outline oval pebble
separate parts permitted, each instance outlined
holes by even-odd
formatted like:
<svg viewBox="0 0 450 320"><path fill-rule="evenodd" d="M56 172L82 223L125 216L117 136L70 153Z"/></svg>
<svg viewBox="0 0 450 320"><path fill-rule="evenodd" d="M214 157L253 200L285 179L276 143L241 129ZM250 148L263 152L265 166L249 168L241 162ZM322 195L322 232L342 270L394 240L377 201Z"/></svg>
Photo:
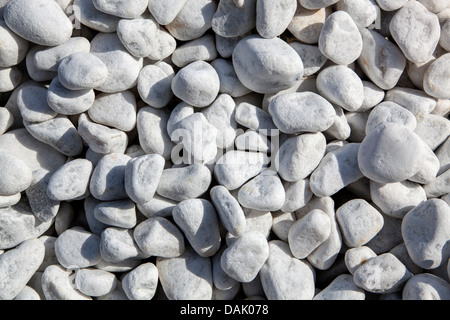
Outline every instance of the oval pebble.
<svg viewBox="0 0 450 320"><path fill-rule="evenodd" d="M149 262L148 263L144 263L135 268L123 276L121 284L123 289L129 300L151 300L154 296L157 288L158 282L158 269L153 263Z"/></svg>
<svg viewBox="0 0 450 320"><path fill-rule="evenodd" d="M167 105L173 97L173 93L171 89L171 84L174 77L175 73L172 67L164 62L159 62L154 65L146 65L140 72L137 86L139 94L143 101L155 108L161 108Z"/></svg>
<svg viewBox="0 0 450 320"><path fill-rule="evenodd" d="M19 1L9 2L5 8L4 13L4 18L6 23L10 29L23 38L27 40L41 45L50 46L54 46L59 45L69 40L72 34L72 23L55 1L41 0L32 1L20 0Z"/></svg>
<svg viewBox="0 0 450 320"><path fill-rule="evenodd" d="M131 2L124 0L116 0L112 2L104 0L92 0L93 4L98 10L111 15L118 16L124 18L134 18L139 16L144 13L147 8L148 4L148 0L138 0Z"/></svg>
<svg viewBox="0 0 450 320"><path fill-rule="evenodd" d="M94 213L95 218L99 221L109 226L122 228L127 229L131 229L135 227L137 222L136 206L131 200L125 199L127 200L119 200L102 202L98 204L95 208Z"/></svg>
<svg viewBox="0 0 450 320"><path fill-rule="evenodd" d="M19 192L25 191L30 185L33 179L31 170L24 161L15 155L5 150L0 150L0 170L1 174L0 185L0 195L5 196L10 196L15 194Z"/></svg>
<svg viewBox="0 0 450 320"><path fill-rule="evenodd" d="M279 2L279 3L268 0L261 1L256 1L256 29L261 36L265 38L273 38L282 34L286 30L296 11L297 7L297 2L292 0L284 0Z"/></svg>
<svg viewBox="0 0 450 320"><path fill-rule="evenodd" d="M251 35L239 41L234 50L232 56L232 60L237 76L244 86L258 93L272 93L292 87L300 80L303 75L303 64L301 59L294 49L285 42L278 38L266 39L256 35Z"/></svg>
<svg viewBox="0 0 450 320"><path fill-rule="evenodd" d="M117 25L117 34L122 43L129 53L138 58L143 58L149 56L152 52L157 44L157 38L159 29L159 25L152 19L142 18L138 18L134 19L121 19Z"/></svg>
<svg viewBox="0 0 450 320"><path fill-rule="evenodd" d="M86 295L92 297L98 297L106 295L110 293L117 287L118 283L116 276L112 273L103 270L99 270L88 268L84 268L76 271L75 279L75 283L77 290Z"/></svg>
<svg viewBox="0 0 450 320"><path fill-rule="evenodd" d="M46 300L92 300L92 298L83 294L74 287L73 280L73 276L72 271L67 270L58 264L54 264L47 267L42 274L42 278L41 280L43 293Z"/></svg>
<svg viewBox="0 0 450 320"><path fill-rule="evenodd" d="M441 278L435 275L427 273L420 273L422 274L417 274L410 278L403 288L402 295L403 300L450 300L450 286L448 282Z"/></svg>

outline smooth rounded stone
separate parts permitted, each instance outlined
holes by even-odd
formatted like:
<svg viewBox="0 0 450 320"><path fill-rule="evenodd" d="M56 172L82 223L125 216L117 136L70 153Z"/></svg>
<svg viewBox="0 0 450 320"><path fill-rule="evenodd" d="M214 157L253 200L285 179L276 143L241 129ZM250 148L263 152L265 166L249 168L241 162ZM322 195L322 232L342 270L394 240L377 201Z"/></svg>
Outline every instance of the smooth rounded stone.
<svg viewBox="0 0 450 320"><path fill-rule="evenodd" d="M24 86L19 89L17 97L17 105L19 109L23 119L30 122L40 122L54 118L58 114L52 109L51 109L47 102L47 88L43 84L35 82L29 82Z"/></svg>
<svg viewBox="0 0 450 320"><path fill-rule="evenodd" d="M365 177L380 183L386 183L399 182L407 179L413 176L419 171L422 164L422 157L425 153L421 139L413 132L409 129L399 124L389 124L377 130L372 131L365 137L360 146L358 153L358 164L361 171Z"/></svg>
<svg viewBox="0 0 450 320"><path fill-rule="evenodd" d="M32 182L33 178L31 168L19 157L14 154L9 152L5 150L0 149L0 172L2 173L0 176L0 195L5 196L10 196L20 192L25 191L29 187Z"/></svg>
<svg viewBox="0 0 450 320"><path fill-rule="evenodd" d="M145 203L141 204L138 203L136 204L139 211L143 215L148 218L156 217L160 216L166 218L171 216L173 209L179 202L166 198L162 197L157 194L155 194L151 200Z"/></svg>
<svg viewBox="0 0 450 320"><path fill-rule="evenodd" d="M193 114L194 114L195 110L194 107L184 102L180 102L175 106L166 120L166 125L165 125L168 135L171 136L173 132L177 129L178 123L183 119ZM206 117L206 115L203 111L208 109L209 107L202 109L202 114L203 112Z"/></svg>
<svg viewBox="0 0 450 320"><path fill-rule="evenodd" d="M64 268L83 268L96 265L101 260L100 251L100 237L90 232L80 228L71 228L59 235L55 243L55 253L58 261Z"/></svg>
<svg viewBox="0 0 450 320"><path fill-rule="evenodd" d="M343 240L348 247L358 247L367 243L383 228L384 222L383 216L371 205L366 200L360 199L355 199L347 202L338 208L336 212L336 218L343 236Z"/></svg>
<svg viewBox="0 0 450 320"><path fill-rule="evenodd" d="M246 228L246 217L239 203L224 186L218 185L211 188L210 193L212 203L213 203L221 223L226 230L232 234L236 236L241 236L244 232Z"/></svg>
<svg viewBox="0 0 450 320"><path fill-rule="evenodd" d="M245 182L259 174L268 160L266 155L262 153L258 153L236 150L230 150L217 160L214 170L214 175L218 183L230 190L234 190L242 186Z"/></svg>
<svg viewBox="0 0 450 320"><path fill-rule="evenodd" d="M257 231L248 231L226 248L222 255L221 262L222 269L231 277L240 282L250 282L255 278L269 256L269 245L264 235Z"/></svg>
<svg viewBox="0 0 450 320"><path fill-rule="evenodd" d="M405 285L402 292L402 299L405 300L450 300L450 286L448 282L441 278L435 275L428 273L422 273L415 275L408 280Z"/></svg>
<svg viewBox="0 0 450 320"><path fill-rule="evenodd" d="M361 30L361 33L363 41L363 48L360 56L357 61L364 74L376 85L383 90L389 90L395 87L399 80L406 66L406 59L402 51L393 43L376 31L365 28Z"/></svg>
<svg viewBox="0 0 450 320"><path fill-rule="evenodd" d="M141 146L146 153L154 153L163 156L166 160L170 159L172 149L174 145L170 138L167 128L170 115L169 111L165 109L158 109L150 107L141 107L137 114L137 121L136 125L138 133L139 142Z"/></svg>
<svg viewBox="0 0 450 320"><path fill-rule="evenodd" d="M238 124L256 131L262 134L271 136L272 135L277 135L278 128L275 125L270 114L262 109L256 106L246 102L241 102L236 106L235 115L235 119Z"/></svg>
<svg viewBox="0 0 450 320"><path fill-rule="evenodd" d="M376 293L380 293L384 294L401 291L406 283L412 276L411 272L407 270L404 264L399 261L392 253L384 253L367 261L367 262L356 269L353 275L353 280L357 286L369 292Z"/></svg>
<svg viewBox="0 0 450 320"><path fill-rule="evenodd" d="M106 1L108 0L92 0L93 4L99 11L112 15L124 18L128 18L130 19L138 17L145 12L148 6L148 0L136 0L131 2L124 0Z"/></svg>
<svg viewBox="0 0 450 320"><path fill-rule="evenodd" d="M289 247L295 258L304 259L329 237L331 228L329 216L321 210L317 209L313 209L307 214L293 223L288 233L288 239Z"/></svg>
<svg viewBox="0 0 450 320"><path fill-rule="evenodd" d="M0 196L0 208L4 208L8 207L13 206L19 202L21 198L21 192L18 192L18 193L8 196Z"/></svg>
<svg viewBox="0 0 450 320"><path fill-rule="evenodd" d="M281 209L285 201L285 192L281 180L276 173L272 171L273 172L264 172L252 179L241 187L238 194L238 202L244 207L255 210L264 211L276 211Z"/></svg>
<svg viewBox="0 0 450 320"><path fill-rule="evenodd" d="M237 136L235 140L235 145L238 150L257 152L268 152L270 149L270 142L266 136L260 134L256 131L250 129L243 133Z"/></svg>
<svg viewBox="0 0 450 320"><path fill-rule="evenodd" d="M183 232L193 249L202 257L209 257L214 255L219 250L221 242L219 223L216 210L212 203L204 199L188 199L180 202L174 209L172 213L172 216L175 222Z"/></svg>
<svg viewBox="0 0 450 320"><path fill-rule="evenodd" d="M372 109L367 120L366 125L366 134L388 124L393 123L405 126L407 128L413 131L416 129L417 124L417 120L413 113L412 113L398 104L394 102L384 101Z"/></svg>
<svg viewBox="0 0 450 320"><path fill-rule="evenodd" d="M30 41L37 44L48 46L54 46L59 45L69 40L72 34L72 24L64 12L55 1L43 0L32 1L22 0L17 1L10 1L5 8L4 13L4 19L9 28L15 33L26 40Z"/></svg>
<svg viewBox="0 0 450 320"><path fill-rule="evenodd" d="M111 262L120 262L124 260L131 259L142 259L147 258L150 256L142 251L141 251L134 240L133 234L134 230L132 229L127 229L112 227L107 227L101 234L99 242L99 251L102 259Z"/></svg>
<svg viewBox="0 0 450 320"><path fill-rule="evenodd" d="M214 289L222 291L227 291L237 286L240 287L240 283L236 280L228 275L221 267L221 259L223 251L228 247L223 245L219 250L211 259L213 279Z"/></svg>
<svg viewBox="0 0 450 320"><path fill-rule="evenodd" d="M196 163L185 167L175 168L171 168L163 170L156 192L161 196L177 201L180 201L197 198L207 191L211 183L212 177L211 172L205 165Z"/></svg>
<svg viewBox="0 0 450 320"><path fill-rule="evenodd" d="M63 86L58 77L54 77L50 85L46 94L46 100L48 105L54 113L55 112L65 115L75 115L87 111L93 104L95 100L95 94L94 90L90 89L78 90L70 90Z"/></svg>
<svg viewBox="0 0 450 320"><path fill-rule="evenodd" d="M80 90L93 89L104 83L108 75L108 70L105 64L96 56L88 52L78 52L70 55L61 60L58 66L58 76L59 80L64 87L70 90Z"/></svg>
<svg viewBox="0 0 450 320"><path fill-rule="evenodd" d="M24 126L34 138L51 146L61 153L67 156L78 156L83 150L83 142L81 137L73 123L65 116L57 116L55 118L41 122L33 123L24 120Z"/></svg>
<svg viewBox="0 0 450 320"><path fill-rule="evenodd" d="M95 218L99 221L109 226L127 229L135 228L137 222L136 207L134 203L130 200L126 199L127 200L119 200L102 202L98 204L95 208L94 213Z"/></svg>
<svg viewBox="0 0 450 320"><path fill-rule="evenodd" d="M328 16L323 26L319 37L318 46L322 54L335 63L341 65L348 65L357 60L361 53L362 49L362 38L357 26L350 15L347 12L339 10Z"/></svg>
<svg viewBox="0 0 450 320"><path fill-rule="evenodd" d="M279 240L273 240L269 242L269 255L261 269L259 274L262 286L267 299L272 300L310 300L313 298L315 289L315 273L312 267L304 260L296 259L291 253L288 244Z"/></svg>
<svg viewBox="0 0 450 320"><path fill-rule="evenodd" d="M31 239L23 242L18 246L0 255L0 286L2 289L0 296L1 300L12 300L25 286L44 260L45 250L43 243L37 239Z"/></svg>
<svg viewBox="0 0 450 320"><path fill-rule="evenodd" d="M34 58L36 53L48 47L46 47L39 45L34 45L29 49L25 59L25 63L27 72L31 79L38 82L51 80L52 79L57 76L57 72L41 70L37 68L34 62Z"/></svg>
<svg viewBox="0 0 450 320"><path fill-rule="evenodd" d="M147 65L140 72L137 86L139 95L145 103L155 108L160 108L164 107L169 103L173 96L171 85L173 79L175 75L175 73L172 67L164 62L159 62L154 65ZM170 68L168 70L164 67Z"/></svg>
<svg viewBox="0 0 450 320"><path fill-rule="evenodd" d="M21 83L23 76L21 70L14 66L15 67L7 68L0 68L0 93L4 92L8 92L14 90Z"/></svg>
<svg viewBox="0 0 450 320"><path fill-rule="evenodd" d="M324 131L331 127L335 120L336 113L332 105L324 98L318 94L311 92L296 92L283 94L272 99L269 105L268 111L272 117L274 123L283 133L292 134L296 134L304 132L317 132Z"/></svg>
<svg viewBox="0 0 450 320"><path fill-rule="evenodd" d="M278 173L283 180L291 182L294 182L302 180L309 176L319 164L324 155L326 146L326 140L323 134L319 132L315 133L307 133L290 137L282 144L276 156L277 165L276 166Z"/></svg>
<svg viewBox="0 0 450 320"><path fill-rule="evenodd" d="M360 111L366 111L373 108L374 107L381 103L385 98L385 91L380 88L376 85L370 81L363 80L364 94L364 98L362 106L357 110Z"/></svg>
<svg viewBox="0 0 450 320"><path fill-rule="evenodd" d="M256 35L250 35L239 42L234 49L232 57L232 61L238 78L242 84L253 91L260 93L274 93L291 87L297 83L303 77L303 64L301 59L294 49L285 42L278 38L266 39Z"/></svg>
<svg viewBox="0 0 450 320"><path fill-rule="evenodd" d="M279 2L279 3L268 0L256 1L256 28L258 33L265 38L273 38L282 34L287 28L290 22L294 16L297 8L297 1L291 0L284 0Z"/></svg>
<svg viewBox="0 0 450 320"><path fill-rule="evenodd" d="M84 37L73 37L67 41L57 46L51 47L39 47L39 49L33 56L34 64L37 69L44 71L57 72L59 64L63 59L72 54L77 53L88 53L90 49L90 43L88 39Z"/></svg>
<svg viewBox="0 0 450 320"><path fill-rule="evenodd" d="M163 290L169 300L211 300L213 292L213 279L211 263L211 259L199 256L191 247L187 247L185 252L180 257L168 258L158 257L156 261L156 266L158 270L159 279Z"/></svg>
<svg viewBox="0 0 450 320"><path fill-rule="evenodd" d="M296 220L296 216L294 212L289 212L277 211L272 213L273 219L273 224L271 227L271 231L281 240L285 242L288 242L288 234L289 230L292 225Z"/></svg>
<svg viewBox="0 0 450 320"><path fill-rule="evenodd" d="M403 218L410 210L414 208L422 202L427 200L427 196L423 187L419 184L407 180L393 183L379 183L374 181L370 181L370 192L372 201L386 214L396 218Z"/></svg>
<svg viewBox="0 0 450 320"><path fill-rule="evenodd" d="M52 171L60 167L66 160L66 156L65 156L52 147L36 139L32 136L29 133L24 127L20 129L12 130L0 136L0 149L4 150L14 155L22 160L28 166L31 171L41 168L50 171Z"/></svg>
<svg viewBox="0 0 450 320"><path fill-rule="evenodd" d="M336 3L336 9L338 10L347 12L351 17L359 29L365 28L370 26L377 18L379 9L375 0L343 0Z"/></svg>
<svg viewBox="0 0 450 320"><path fill-rule="evenodd" d="M310 76L314 74L322 68L328 60L321 52L318 46L306 44L294 41L289 43L289 44L298 54L301 57L304 68L304 72L303 76L305 77Z"/></svg>
<svg viewBox="0 0 450 320"><path fill-rule="evenodd" d="M0 249L7 249L12 248L27 240L39 237L50 228L54 221L53 219L49 221L45 222L40 221L33 213L30 206L26 203L20 201L15 205L3 208L0 209L0 225L2 225L2 229L0 231Z"/></svg>
<svg viewBox="0 0 450 320"><path fill-rule="evenodd" d="M125 293L130 300L151 300L154 296L157 288L158 282L158 269L152 262L148 262L140 265L131 271L125 274L121 281L122 287Z"/></svg>
<svg viewBox="0 0 450 320"><path fill-rule="evenodd" d="M174 64L178 67L182 68L193 62L198 61L211 61L217 58L218 54L215 47L214 36L210 34L207 34L201 37L184 43L180 46L176 48L172 54L171 59Z"/></svg>
<svg viewBox="0 0 450 320"><path fill-rule="evenodd" d="M153 198L160 180L161 175L164 168L165 162L164 158L157 154L147 154L131 159L127 164L125 170L125 188L128 196L136 203L141 204L149 202Z"/></svg>
<svg viewBox="0 0 450 320"><path fill-rule="evenodd" d="M326 19L331 13L331 8L325 7L315 10L310 10L303 7L299 3L295 14L288 26L288 31L290 31L294 37L304 43L309 44L314 44L318 43L319 37L323 26Z"/></svg>
<svg viewBox="0 0 450 320"><path fill-rule="evenodd" d="M108 70L108 75L105 81L100 86L96 87L97 91L112 93L127 90L133 87L137 84L138 77L143 65L143 59L132 56L123 45L118 36L117 33L98 33L91 41L91 49L90 53L98 57L106 66Z"/></svg>
<svg viewBox="0 0 450 320"><path fill-rule="evenodd" d="M257 0L246 0L240 7L236 6L233 0L223 0L220 1L217 9L212 18L211 25L213 31L220 36L225 37L235 37L242 36L256 27L257 11Z"/></svg>
<svg viewBox="0 0 450 320"><path fill-rule="evenodd" d="M317 196L323 197L333 195L348 185L362 178L363 174L358 167L358 152L361 144L356 143L349 143L333 151L328 153L321 159L320 163L310 176L310 187L312 192Z"/></svg>
<svg viewBox="0 0 450 320"><path fill-rule="evenodd" d="M186 0L153 0L148 2L148 8L150 12L157 22L162 25L166 25L171 23L176 17L186 3Z"/></svg>
<svg viewBox="0 0 450 320"><path fill-rule="evenodd" d="M84 294L88 296L94 297L98 297L106 295L111 293L118 286L118 281L116 277L113 273L102 270L87 268L76 270L75 279L75 285L77 290Z"/></svg>
<svg viewBox="0 0 450 320"><path fill-rule="evenodd" d="M14 66L18 64L25 59L27 53L29 48L29 42L18 35L11 30L3 20L0 21L0 38L3 44L0 50L0 68L6 68Z"/></svg>
<svg viewBox="0 0 450 320"><path fill-rule="evenodd" d="M317 77L317 89L327 100L338 105L348 111L357 111L361 106L363 101L364 89L362 82L358 75L352 70L346 66L340 65L328 67L320 72Z"/></svg>
<svg viewBox="0 0 450 320"><path fill-rule="evenodd" d="M312 198L313 194L310 188L310 184L309 179L305 179L294 182L282 181L285 192L285 201L283 205L280 210L284 212L293 212L305 206Z"/></svg>
<svg viewBox="0 0 450 320"><path fill-rule="evenodd" d="M347 268L349 272L353 275L356 270L362 265L371 259L377 256L377 255L373 250L366 246L361 246L359 247L351 248L345 251L344 261Z"/></svg>
<svg viewBox="0 0 450 320"><path fill-rule="evenodd" d="M117 25L120 19L120 17L104 13L96 8L92 0L74 0L73 5L73 11L76 19L81 22L81 24L90 28L97 31L104 33L111 33L117 31Z"/></svg>
<svg viewBox="0 0 450 320"><path fill-rule="evenodd" d="M209 123L205 116L201 112L197 112L179 121L177 124L177 128L172 132L171 137L172 141L182 143L189 156L201 161L207 162L213 160L217 153L217 142L216 144L217 131L216 127Z"/></svg>
<svg viewBox="0 0 450 320"><path fill-rule="evenodd" d="M366 296L364 290L356 285L353 280L352 276L348 274L341 274L334 279L330 284L314 296L313 300L365 300Z"/></svg>
<svg viewBox="0 0 450 320"><path fill-rule="evenodd" d="M92 151L102 155L114 153L123 153L126 149L129 140L127 134L123 131L105 126L94 122L84 113L79 116L78 123L78 131L83 140Z"/></svg>
<svg viewBox="0 0 450 320"><path fill-rule="evenodd" d="M442 144L450 135L450 123L449 119L439 115L429 114L420 118L417 123L417 126L414 131L433 151Z"/></svg>
<svg viewBox="0 0 450 320"><path fill-rule="evenodd" d="M47 194L47 189L50 178L52 174L44 169L40 169L33 171L33 180L30 185L25 192L29 202L29 204L33 213L40 221L45 222L52 220L57 215L60 206L60 202L49 198Z"/></svg>
<svg viewBox="0 0 450 320"><path fill-rule="evenodd" d="M242 84L238 78L233 65L231 61L219 58L212 61L211 64L215 69L219 77L220 83L220 87L219 92L223 94L227 94L233 97L240 97L245 95L251 92L251 90L247 88Z"/></svg>
<svg viewBox="0 0 450 320"><path fill-rule="evenodd" d="M159 24L151 18L141 17L134 19L121 19L117 25L117 34L120 40L129 53L138 58L143 58L149 56L152 52L157 44L157 39L159 28Z"/></svg>
<svg viewBox="0 0 450 320"><path fill-rule="evenodd" d="M232 146L236 137L237 123L235 119L235 103L232 97L227 94L219 94L216 100L208 107L201 110L201 112L205 117L207 121L217 129L216 140L216 144L218 148L226 149ZM189 107L183 109L190 114Z"/></svg>
<svg viewBox="0 0 450 320"><path fill-rule="evenodd" d="M405 215L401 227L401 231L406 247L411 258L415 264L425 269L433 269L438 267L442 263L447 261L450 255L450 251L445 246L450 236L450 231L448 215L450 214L449 206L442 199L430 199L421 203Z"/></svg>
<svg viewBox="0 0 450 320"><path fill-rule="evenodd" d="M172 81L171 87L174 95L176 96L185 102L195 107L205 107L209 105L214 101L218 94L220 89L220 80L218 75L214 68L208 63L204 61L197 61L191 63L177 72Z"/></svg>
<svg viewBox="0 0 450 320"><path fill-rule="evenodd" d="M27 285L15 296L14 300L30 301L33 300L42 300L38 292L31 287Z"/></svg>
<svg viewBox="0 0 450 320"><path fill-rule="evenodd" d="M160 61L169 57L177 47L177 43L175 38L167 31L163 28L160 28L157 32L156 40L153 44L153 48L151 52L147 57L148 59L156 61Z"/></svg>
<svg viewBox="0 0 450 320"><path fill-rule="evenodd" d="M97 94L94 102L87 112L90 118L95 122L110 127L127 132L133 130L136 124L136 99L134 95L131 91L126 90L121 92L113 93L101 93Z"/></svg>
<svg viewBox="0 0 450 320"><path fill-rule="evenodd" d="M89 188L92 195L96 198L103 201L121 200L128 197L125 188L124 179L125 181L125 170L127 163L132 158L124 154L113 153L107 154L100 159L91 176Z"/></svg>
<svg viewBox="0 0 450 320"><path fill-rule="evenodd" d="M428 198L437 197L439 197L449 193L450 191L449 183L450 179L450 170L446 170L445 172L436 177L436 179L429 183L423 186Z"/></svg>
<svg viewBox="0 0 450 320"><path fill-rule="evenodd" d="M440 39L439 44L444 50L449 51L450 51L450 23L448 22L447 22L442 26Z"/></svg>
<svg viewBox="0 0 450 320"><path fill-rule="evenodd" d="M61 266L57 264L46 267L42 275L42 290L44 294L45 300L92 300L92 298L85 295L76 289L73 283L73 274L71 270L67 270Z"/></svg>
<svg viewBox="0 0 450 320"><path fill-rule="evenodd" d="M189 41L201 37L212 25L212 20L218 6L216 2L211 0L186 0L184 5L173 20L169 24L165 25L166 28L173 37L181 41Z"/></svg>
<svg viewBox="0 0 450 320"><path fill-rule="evenodd" d="M334 109L336 113L334 122L328 129L324 131L325 136L329 137L329 139L335 139L341 141L346 141L346 139L350 137L351 133L351 129L348 123L346 115L343 108L333 104Z"/></svg>
<svg viewBox="0 0 450 320"><path fill-rule="evenodd" d="M436 98L441 99L450 99L449 89L450 91L450 83L448 80L448 75L450 72L450 54L447 53L441 56L432 62L425 73L423 83L424 91L429 95Z"/></svg>
<svg viewBox="0 0 450 320"><path fill-rule="evenodd" d="M178 257L184 253L185 249L185 245L183 233L170 221L164 217L154 216L142 222L135 227L133 235L136 243L141 250L145 253L152 256L168 258Z"/></svg>
<svg viewBox="0 0 450 320"><path fill-rule="evenodd" d="M376 0L377 3L380 8L385 11L394 11L399 9L405 5L408 1L409 0Z"/></svg>
<svg viewBox="0 0 450 320"><path fill-rule="evenodd" d="M406 3L394 16L390 22L389 29L393 38L408 60L417 63L425 62L429 60L437 46L440 38L440 27L439 20L436 15L430 12L418 1Z"/></svg>
<svg viewBox="0 0 450 320"><path fill-rule="evenodd" d="M397 87L386 92L385 102L390 101L398 104L405 108L412 113L418 118L422 117L430 113L436 106L436 99L426 94L422 91L417 89Z"/></svg>

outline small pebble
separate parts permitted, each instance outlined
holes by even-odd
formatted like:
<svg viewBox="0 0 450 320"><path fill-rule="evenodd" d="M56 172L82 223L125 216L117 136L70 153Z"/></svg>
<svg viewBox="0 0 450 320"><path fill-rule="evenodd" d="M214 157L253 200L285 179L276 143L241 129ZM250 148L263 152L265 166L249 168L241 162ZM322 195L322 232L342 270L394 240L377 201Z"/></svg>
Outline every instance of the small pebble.
<svg viewBox="0 0 450 320"><path fill-rule="evenodd" d="M310 10L302 7L300 2L297 6L297 10L294 16L290 22L287 29L292 33L294 37L304 43L309 44L316 44L318 43L321 31L327 16L331 14L330 8L324 7L314 10Z"/></svg>
<svg viewBox="0 0 450 320"><path fill-rule="evenodd" d="M73 5L74 9L73 12L76 19L83 25L103 33L111 33L116 31L118 22L120 19L120 17L104 13L96 8L92 0L74 0Z"/></svg>
<svg viewBox="0 0 450 320"><path fill-rule="evenodd" d="M137 223L136 209L135 205L132 201L127 199L128 200L119 200L107 202L102 202L98 204L95 208L94 213L95 218L99 221L109 226L117 227L127 229L131 229L135 227Z"/></svg>
<svg viewBox="0 0 450 320"><path fill-rule="evenodd" d="M1 176L0 189L0 195L5 196L10 196L15 194L19 192L25 191L31 184L33 178L31 169L27 165L24 161L15 155L5 150L0 150L0 172L2 172Z"/></svg>
<svg viewBox="0 0 450 320"><path fill-rule="evenodd" d="M18 64L25 59L27 53L29 48L29 42L18 35L11 30L3 20L0 23L0 38L4 44L2 46L0 49L0 67L5 68L14 66Z"/></svg>
<svg viewBox="0 0 450 320"><path fill-rule="evenodd" d="M420 273L422 274L417 274L410 278L403 288L402 295L403 300L450 300L450 286L448 282L439 277L429 273Z"/></svg>
<svg viewBox="0 0 450 320"><path fill-rule="evenodd" d="M450 54L445 54L432 62L425 73L424 77L423 82L424 91L431 96L440 99L450 99L449 90L449 86L448 75L450 71L449 64L450 58Z"/></svg>
<svg viewBox="0 0 450 320"><path fill-rule="evenodd" d="M123 289L129 300L151 300L154 296L157 288L158 282L158 269L154 264L149 262L140 265L123 276L121 284Z"/></svg>
<svg viewBox="0 0 450 320"><path fill-rule="evenodd" d="M236 6L233 0L223 0L220 1L216 12L215 12L211 22L213 31L220 36L225 37L235 37L243 35L250 31L256 27L257 11L256 9L257 5L257 0L246 0L240 7Z"/></svg>
<svg viewBox="0 0 450 320"><path fill-rule="evenodd" d="M164 62L160 62L154 65L148 65L143 68L139 74L137 88L138 88L139 96L150 106L156 108L163 108L168 104L173 97L173 94L171 88L171 84L175 74L172 67Z"/></svg>
<svg viewBox="0 0 450 320"><path fill-rule="evenodd" d="M279 2L279 3L268 0L260 0L256 2L256 28L258 32L262 37L270 39L279 36L286 30L296 11L297 7L297 2L293 0L284 0Z"/></svg>
<svg viewBox="0 0 450 320"><path fill-rule="evenodd" d="M99 239L99 243L96 248L99 250L100 258L108 262L117 263L131 259L140 259L147 258L150 256L139 249L133 237L133 229L127 229L112 227L108 227L101 233L101 237Z"/></svg>
<svg viewBox="0 0 450 320"><path fill-rule="evenodd" d="M153 0L149 1L148 8L150 12L154 17L161 25L165 25L169 24L174 20L185 4L186 4L187 0Z"/></svg>
<svg viewBox="0 0 450 320"><path fill-rule="evenodd" d="M413 131L416 129L417 124L417 120L413 113L412 113L395 102L385 101L373 108L368 117L366 124L366 134L370 133L370 132L388 124L393 123L402 125Z"/></svg>
<svg viewBox="0 0 450 320"><path fill-rule="evenodd" d="M99 270L88 268L84 268L76 271L75 278L75 283L77 290L84 294L88 296L94 297L98 297L106 295L111 293L117 287L118 283L116 276L112 273L103 270Z"/></svg>
<svg viewBox="0 0 450 320"><path fill-rule="evenodd" d="M60 206L60 201L51 199L47 194L47 189L52 173L49 172L43 169L40 169L33 171L33 180L31 184L25 192L29 202L29 204L33 213L40 221L45 222L52 220L58 213Z"/></svg>
<svg viewBox="0 0 450 320"><path fill-rule="evenodd" d="M49 105L47 102L47 88L42 84L35 82L28 82L27 84L19 89L17 99L17 104L23 119L30 122L40 122L48 120L54 118L57 114Z"/></svg>
<svg viewBox="0 0 450 320"><path fill-rule="evenodd" d="M358 268L369 260L377 256L377 254L369 247L365 246L361 246L359 247L351 248L346 251L345 254L344 258L345 264L349 272L353 275L354 273Z"/></svg>
<svg viewBox="0 0 450 320"><path fill-rule="evenodd" d="M224 59L219 58L212 61L211 64L215 69L219 77L220 82L220 86L219 93L228 94L233 97L240 97L250 93L252 91L244 86L238 78L233 65L231 61Z"/></svg>
<svg viewBox="0 0 450 320"><path fill-rule="evenodd" d="M46 300L92 300L92 298L87 296L83 294L75 288L73 281L73 275L72 271L69 271L57 264L48 266L42 274L42 281L41 279L43 293Z"/></svg>
<svg viewBox="0 0 450 320"><path fill-rule="evenodd" d="M137 0L130 3L130 2L122 0L117 0L112 2L104 0L92 0L94 6L99 10L107 14L118 16L124 18L135 18L141 15L147 8L148 4L148 0Z"/></svg>
<svg viewBox="0 0 450 320"><path fill-rule="evenodd" d="M243 126L254 130L267 135L272 135L277 129L271 117L271 115L262 109L256 106L246 102L242 102L237 105L235 111L235 119L237 123Z"/></svg>
<svg viewBox="0 0 450 320"><path fill-rule="evenodd" d="M121 19L117 25L117 35L124 46L134 57L141 58L149 56L154 50L157 45L159 26L153 19L140 17L135 19Z"/></svg>

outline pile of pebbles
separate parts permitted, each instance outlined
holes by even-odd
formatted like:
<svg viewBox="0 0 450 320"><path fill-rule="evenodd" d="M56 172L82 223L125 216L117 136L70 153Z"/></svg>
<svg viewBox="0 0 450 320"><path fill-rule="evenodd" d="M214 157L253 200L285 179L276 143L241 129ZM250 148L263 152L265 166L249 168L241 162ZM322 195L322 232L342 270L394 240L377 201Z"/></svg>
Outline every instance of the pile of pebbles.
<svg viewBox="0 0 450 320"><path fill-rule="evenodd" d="M450 299L450 27L450 0L441 0L115 0L1 0L0 11L0 299L31 300L197 300L281 300L374 299L391 300Z"/></svg>

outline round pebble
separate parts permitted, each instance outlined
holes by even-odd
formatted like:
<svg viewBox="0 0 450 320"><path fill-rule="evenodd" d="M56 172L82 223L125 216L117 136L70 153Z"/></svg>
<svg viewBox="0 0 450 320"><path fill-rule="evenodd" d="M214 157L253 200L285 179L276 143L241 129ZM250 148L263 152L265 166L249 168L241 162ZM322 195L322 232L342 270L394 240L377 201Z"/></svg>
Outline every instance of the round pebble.
<svg viewBox="0 0 450 320"><path fill-rule="evenodd" d="M99 10L107 14L118 16L124 18L134 18L139 16L144 13L147 8L148 4L148 0L138 0L131 3L127 1L121 0L117 0L112 2L104 0L93 0L93 5Z"/></svg>
<svg viewBox="0 0 450 320"><path fill-rule="evenodd" d="M139 94L143 101L147 103L150 106L156 108L163 108L168 104L173 97L171 86L172 81L175 75L173 68L164 62L157 63L159 64L145 66L140 72L137 86Z"/></svg>
<svg viewBox="0 0 450 320"><path fill-rule="evenodd" d="M23 191L27 189L30 185L32 181L32 172L25 162L18 157L4 150L0 150L0 172L2 172L1 176L0 189L0 195L5 196L10 196Z"/></svg>
<svg viewBox="0 0 450 320"><path fill-rule="evenodd" d="M122 279L122 287L125 293L130 300L151 300L154 296L157 288L158 282L158 270L156 266L152 263L145 263L140 265L131 271L126 274Z"/></svg>

